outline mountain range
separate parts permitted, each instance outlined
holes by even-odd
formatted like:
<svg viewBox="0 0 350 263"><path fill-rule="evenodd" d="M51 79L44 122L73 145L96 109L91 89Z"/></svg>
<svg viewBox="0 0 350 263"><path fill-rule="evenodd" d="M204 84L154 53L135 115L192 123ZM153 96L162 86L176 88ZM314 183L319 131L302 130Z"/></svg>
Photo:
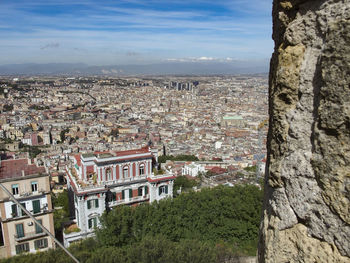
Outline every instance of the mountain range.
<svg viewBox="0 0 350 263"><path fill-rule="evenodd" d="M194 62L168 61L170 62L165 62L150 64L126 65L93 66L81 63L55 63L39 64L35 63L19 64L14 64L0 65L0 75L103 75L116 76L139 75L196 75L239 74L245 74L264 73L268 72L268 61L262 61L253 62L249 61L232 61L228 62L216 61Z"/></svg>

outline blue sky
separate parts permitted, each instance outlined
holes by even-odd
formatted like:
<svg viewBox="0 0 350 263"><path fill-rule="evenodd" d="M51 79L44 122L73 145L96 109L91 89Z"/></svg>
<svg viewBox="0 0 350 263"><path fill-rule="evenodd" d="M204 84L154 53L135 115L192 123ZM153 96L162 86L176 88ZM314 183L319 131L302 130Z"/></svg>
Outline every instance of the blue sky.
<svg viewBox="0 0 350 263"><path fill-rule="evenodd" d="M90 65L145 64L169 61L195 61L268 60L272 52L273 44L271 37L271 18L272 0L164 0L118 0L114 1L110 0L91 1L87 0L10 0L0 0L0 64L31 63L86 63Z"/></svg>

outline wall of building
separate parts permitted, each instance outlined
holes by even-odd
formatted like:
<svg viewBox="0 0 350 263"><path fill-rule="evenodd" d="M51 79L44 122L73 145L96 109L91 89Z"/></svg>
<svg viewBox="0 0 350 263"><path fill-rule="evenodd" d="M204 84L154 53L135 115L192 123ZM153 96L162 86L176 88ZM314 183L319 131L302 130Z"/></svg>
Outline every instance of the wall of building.
<svg viewBox="0 0 350 263"><path fill-rule="evenodd" d="M26 176L23 180L19 179L19 181L16 177L16 180L6 181L2 182L2 183L12 194L12 185L14 184L18 184L19 186L19 194L17 197L25 195L29 196L33 194L37 194L37 192L32 193L31 183L33 182L37 182L38 184L38 192L50 192L49 177L50 176L34 177ZM5 192L1 191L0 192L0 200L5 199L9 198L8 197Z"/></svg>
<svg viewBox="0 0 350 263"><path fill-rule="evenodd" d="M31 253L39 250L35 250L34 244L34 240L43 239L43 238L47 238L48 242L48 247L44 249L40 249L40 252L41 251L54 247L53 242L50 237L49 237L45 234L39 234L40 237L35 237L35 224L34 224L32 219L28 218L19 220L11 221L10 221L6 223L8 231L8 238L9 238L6 243L10 246L11 255L16 255L16 245L25 243L29 243L29 248ZM24 235L27 236L33 236L33 238L19 242L15 240L16 230L16 225L22 223L23 225L24 231ZM41 219L42 221L43 226L47 228L49 230L51 229L50 224L50 217L53 214L49 215L44 215L36 217L37 220Z"/></svg>

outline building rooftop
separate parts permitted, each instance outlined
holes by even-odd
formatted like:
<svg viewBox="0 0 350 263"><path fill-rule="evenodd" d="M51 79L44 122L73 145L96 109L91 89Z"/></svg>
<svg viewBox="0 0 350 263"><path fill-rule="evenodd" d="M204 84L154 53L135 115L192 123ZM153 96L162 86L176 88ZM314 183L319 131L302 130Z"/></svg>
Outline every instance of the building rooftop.
<svg viewBox="0 0 350 263"><path fill-rule="evenodd" d="M4 179L15 178L25 176L38 174L42 173L46 173L46 171L44 167L39 167L34 164L31 164L31 161L28 159L17 159L15 160L2 160L0 166L0 179Z"/></svg>

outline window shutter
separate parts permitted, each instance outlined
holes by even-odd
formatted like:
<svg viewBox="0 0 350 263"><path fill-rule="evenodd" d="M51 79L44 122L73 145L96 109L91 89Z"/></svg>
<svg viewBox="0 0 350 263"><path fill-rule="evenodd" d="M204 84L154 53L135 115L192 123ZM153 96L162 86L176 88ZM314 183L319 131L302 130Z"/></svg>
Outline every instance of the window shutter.
<svg viewBox="0 0 350 263"><path fill-rule="evenodd" d="M36 234L37 233L42 233L43 231L43 230L39 225L35 223ZM37 220L42 224L42 220L40 219Z"/></svg>
<svg viewBox="0 0 350 263"><path fill-rule="evenodd" d="M23 224L17 224L16 226L16 230L17 236L18 238L23 237L24 237L24 233Z"/></svg>
<svg viewBox="0 0 350 263"><path fill-rule="evenodd" d="M99 206L99 200L97 199L95 199L95 208L98 208Z"/></svg>
<svg viewBox="0 0 350 263"><path fill-rule="evenodd" d="M14 203L11 207L12 210L12 214L15 218L17 215L17 205L15 204Z"/></svg>
<svg viewBox="0 0 350 263"><path fill-rule="evenodd" d="M35 214L40 212L40 200L34 200L33 202L32 200L33 209L33 213Z"/></svg>
<svg viewBox="0 0 350 263"><path fill-rule="evenodd" d="M25 216L26 215L24 211L24 210L21 209L21 216ZM26 208L26 204L25 203L21 203L21 205L25 208Z"/></svg>
<svg viewBox="0 0 350 263"><path fill-rule="evenodd" d="M129 198L132 198L133 196L133 194L132 189L129 189Z"/></svg>
<svg viewBox="0 0 350 263"><path fill-rule="evenodd" d="M165 189L165 193L168 194L168 186L166 184Z"/></svg>
<svg viewBox="0 0 350 263"><path fill-rule="evenodd" d="M88 222L88 228L91 229L92 227L92 219L89 219Z"/></svg>
<svg viewBox="0 0 350 263"><path fill-rule="evenodd" d="M88 200L87 203L87 208L90 209L91 209L91 200Z"/></svg>
<svg viewBox="0 0 350 263"><path fill-rule="evenodd" d="M20 254L21 250L20 249L20 245L16 245L16 254Z"/></svg>
<svg viewBox="0 0 350 263"><path fill-rule="evenodd" d="M48 247L48 241L45 237L44 242L44 247Z"/></svg>
<svg viewBox="0 0 350 263"><path fill-rule="evenodd" d="M145 193L147 196L148 192L148 186L145 186Z"/></svg>
<svg viewBox="0 0 350 263"><path fill-rule="evenodd" d="M161 195L161 191L162 193L161 188L162 187L157 188L159 189L159 195Z"/></svg>
<svg viewBox="0 0 350 263"><path fill-rule="evenodd" d="M124 191L126 190L122 190L122 198L124 201L125 197L125 192Z"/></svg>
<svg viewBox="0 0 350 263"><path fill-rule="evenodd" d="M40 240L35 240L34 243L35 249L36 251L39 247L38 244L39 242L38 241Z"/></svg>

